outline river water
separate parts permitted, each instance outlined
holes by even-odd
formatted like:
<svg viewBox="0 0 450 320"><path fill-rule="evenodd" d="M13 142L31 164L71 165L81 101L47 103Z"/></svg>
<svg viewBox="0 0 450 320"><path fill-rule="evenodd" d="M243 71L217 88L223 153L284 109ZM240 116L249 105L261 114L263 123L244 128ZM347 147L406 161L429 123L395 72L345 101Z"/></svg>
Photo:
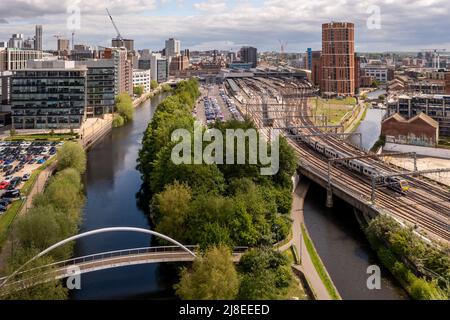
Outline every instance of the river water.
<svg viewBox="0 0 450 320"><path fill-rule="evenodd" d="M305 200L304 211L305 223L319 255L343 299L356 299L373 300L378 299L389 300L406 299L407 295L387 270L383 268L372 250L353 213L353 207L334 196L334 206L330 209L325 207L326 190L316 184L312 183ZM369 290L366 283L369 276L366 268L371 265L381 266L381 290Z"/></svg>
<svg viewBox="0 0 450 320"><path fill-rule="evenodd" d="M91 149L88 154L88 164L84 182L86 187L86 203L81 232L104 227L124 226L151 228L148 218L148 204L138 200L137 195L141 188L140 174L136 169L136 161L141 144L143 133L152 117L156 107L163 97L158 95L136 109L134 120L125 126L115 129ZM381 291L367 291L365 284L367 277L366 268L376 260L354 218L351 207L336 199L334 208L330 210L325 208L325 192L319 187L312 185L305 203L305 219L312 238L333 280L344 299L400 299L406 297L384 270ZM148 264L98 271L81 275L81 290L71 290L70 299L174 299L174 293L172 287L176 274L173 268L165 264ZM151 236L131 233L114 233L97 235L76 241L75 256L81 256L108 251L151 246Z"/></svg>
<svg viewBox="0 0 450 320"><path fill-rule="evenodd" d="M147 205L140 206L137 200L137 194L141 187L140 175L136 168L136 161L141 144L143 133L152 117L156 107L164 97L160 95L145 102L135 111L134 120L122 128L116 128L89 151L87 170L85 177L86 195L87 200L84 212L84 218L80 232L106 227L123 226L146 228L150 228ZM83 274L81 280L81 290L72 290L70 297L74 299L117 299L158 297L156 298L173 297L170 281L165 281L166 276L162 266L158 264L146 264L112 269ZM151 246L151 239L148 235L131 233L113 233L97 235L81 239L76 242L75 256L81 256L108 251Z"/></svg>

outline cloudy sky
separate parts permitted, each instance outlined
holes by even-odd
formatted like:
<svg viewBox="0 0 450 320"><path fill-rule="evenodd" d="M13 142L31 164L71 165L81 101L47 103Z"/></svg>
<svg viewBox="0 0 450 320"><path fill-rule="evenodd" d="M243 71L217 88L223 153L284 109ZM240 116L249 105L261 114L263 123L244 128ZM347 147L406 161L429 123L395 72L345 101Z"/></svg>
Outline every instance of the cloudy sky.
<svg viewBox="0 0 450 320"><path fill-rule="evenodd" d="M12 33L23 33L27 36L34 36L34 24L42 24L44 28L44 49L54 49L56 45L55 35L70 37L73 28L76 33L76 43L105 46L110 44L110 39L116 35L115 31L105 11L106 6L110 11L123 37L135 39L135 47L140 48L161 49L164 45L164 39L172 36L182 40L182 48L199 49L235 49L243 45L251 45L263 50L279 50L279 41L288 43L286 50L290 52L302 52L308 47L321 49L321 23L331 21L347 21L356 23L356 51L418 50L428 48L450 48L450 0L231 0L227 1L217 0L0 0L0 41L7 41Z"/></svg>

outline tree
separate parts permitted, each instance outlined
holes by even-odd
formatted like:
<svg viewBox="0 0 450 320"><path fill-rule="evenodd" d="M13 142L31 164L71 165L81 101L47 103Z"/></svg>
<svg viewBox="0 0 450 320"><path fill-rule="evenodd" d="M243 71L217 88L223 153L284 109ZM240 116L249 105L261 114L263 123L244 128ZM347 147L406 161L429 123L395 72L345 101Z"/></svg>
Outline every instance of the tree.
<svg viewBox="0 0 450 320"><path fill-rule="evenodd" d="M239 293L239 299L251 300L264 299L279 299L284 298L293 280L289 267L289 262L285 256L269 247L265 248L261 248L251 249L242 256L239 264L238 269L242 277Z"/></svg>
<svg viewBox="0 0 450 320"><path fill-rule="evenodd" d="M204 255L197 258L194 262L191 270L183 269L181 273L181 278L179 283L175 285L176 294L182 299L189 300L227 300L234 299L238 293L239 281L236 270L231 258L231 254L229 248L221 246L222 247L214 247L206 251Z"/></svg>
<svg viewBox="0 0 450 320"><path fill-rule="evenodd" d="M379 95L378 99L381 101L385 101L386 97L386 96L382 94L380 95Z"/></svg>
<svg viewBox="0 0 450 320"><path fill-rule="evenodd" d="M133 87L133 93L139 97L142 96L143 92L144 94L144 87L141 85Z"/></svg>
<svg viewBox="0 0 450 320"><path fill-rule="evenodd" d="M186 225L190 207L190 202L192 197L191 190L186 184L180 184L177 180L174 183L166 186L164 191L155 195L152 206L156 212L157 225L156 230L179 241L184 241L186 238Z"/></svg>
<svg viewBox="0 0 450 320"><path fill-rule="evenodd" d="M60 280L52 280L50 281L46 281L39 284L30 286L25 289L13 291L1 298L5 300L66 300L68 296L68 289L63 286ZM55 261L49 256L44 256L28 264L25 269L29 270L33 269L35 270L13 277L10 280L14 289L16 287L14 282L21 280L23 284L33 284L44 278L44 272L50 272L51 268L39 269L34 269L37 268L48 265ZM33 257L39 253L39 251L33 248L28 249L20 248L14 251L14 254L8 264L7 271L9 275Z"/></svg>
<svg viewBox="0 0 450 320"><path fill-rule="evenodd" d="M158 87L158 82L155 80L151 80L151 89L154 90Z"/></svg>
<svg viewBox="0 0 450 320"><path fill-rule="evenodd" d="M86 154L82 146L75 142L65 142L62 147L58 150L57 155L57 168L59 172L67 168L73 168L77 170L81 174L85 173L86 167Z"/></svg>
<svg viewBox="0 0 450 320"><path fill-rule="evenodd" d="M119 114L119 115L123 117L125 122L131 121L133 119L134 109L132 100L128 93L121 93L116 99L116 107L115 105L116 110Z"/></svg>
<svg viewBox="0 0 450 320"><path fill-rule="evenodd" d="M125 122L123 117L119 114L114 114L114 116L112 125L115 129L116 128L123 126Z"/></svg>

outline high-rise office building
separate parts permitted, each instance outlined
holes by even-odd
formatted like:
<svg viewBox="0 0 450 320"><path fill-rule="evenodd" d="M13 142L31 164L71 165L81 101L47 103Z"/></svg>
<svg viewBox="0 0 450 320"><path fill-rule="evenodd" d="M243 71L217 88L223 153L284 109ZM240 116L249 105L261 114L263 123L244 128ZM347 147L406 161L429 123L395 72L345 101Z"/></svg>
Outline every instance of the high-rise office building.
<svg viewBox="0 0 450 320"><path fill-rule="evenodd" d="M11 90L10 94L13 128L18 129L49 129L72 128L79 128L85 118L87 71L86 67L76 67L74 61L53 60L53 61L36 60L27 62L27 69L16 71L11 80Z"/></svg>
<svg viewBox="0 0 450 320"><path fill-rule="evenodd" d="M161 54L157 53L153 53L151 56L151 80L155 80L159 83L161 83L167 81L168 75L168 63L167 59L161 56Z"/></svg>
<svg viewBox="0 0 450 320"><path fill-rule="evenodd" d="M89 117L97 116L103 114L112 112L114 107L116 94L118 94L118 71L115 66L113 59L89 59L91 60L77 61L76 66L87 66L87 95L86 116Z"/></svg>
<svg viewBox="0 0 450 320"><path fill-rule="evenodd" d="M40 51L42 51L42 25L36 25L35 28L35 34L34 49Z"/></svg>
<svg viewBox="0 0 450 320"><path fill-rule="evenodd" d="M342 95L355 95L355 79L354 24L346 22L330 22L322 25L322 44L321 65L322 69L321 90L323 94Z"/></svg>
<svg viewBox="0 0 450 320"><path fill-rule="evenodd" d="M58 52L67 51L67 52L69 51L70 41L67 39L62 38L58 38L57 41L57 50Z"/></svg>
<svg viewBox="0 0 450 320"><path fill-rule="evenodd" d="M172 38L169 39L165 41L165 56L169 58L178 56L180 55L181 45L180 41L176 39Z"/></svg>
<svg viewBox="0 0 450 320"><path fill-rule="evenodd" d="M12 71L17 70L24 69L28 60L41 59L43 58L43 52L35 50L29 50L10 48L0 49L0 71Z"/></svg>
<svg viewBox="0 0 450 320"><path fill-rule="evenodd" d="M133 84L132 63L129 59L128 51L123 47L119 48L106 48L100 53L101 58L106 59L113 59L115 67L117 71L117 90L116 95L123 93L128 93L131 97L133 93Z"/></svg>
<svg viewBox="0 0 450 320"><path fill-rule="evenodd" d="M242 47L240 51L240 57L242 62L245 63L251 63L253 69L257 67L257 49L253 47L247 47L249 46L245 47Z"/></svg>
<svg viewBox="0 0 450 320"><path fill-rule="evenodd" d="M9 39L8 46L10 48L21 49L23 48L24 36L23 34L13 34L11 38Z"/></svg>
<svg viewBox="0 0 450 320"><path fill-rule="evenodd" d="M112 41L112 47L118 47L116 48L124 47L129 51L134 51L134 40L132 39L122 39L122 40L115 38L113 38Z"/></svg>

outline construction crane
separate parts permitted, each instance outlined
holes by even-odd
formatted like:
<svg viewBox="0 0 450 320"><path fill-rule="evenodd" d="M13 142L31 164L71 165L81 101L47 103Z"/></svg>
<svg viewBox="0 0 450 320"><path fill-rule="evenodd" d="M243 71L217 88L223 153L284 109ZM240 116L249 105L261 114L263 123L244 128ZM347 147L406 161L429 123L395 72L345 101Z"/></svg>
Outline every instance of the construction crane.
<svg viewBox="0 0 450 320"><path fill-rule="evenodd" d="M447 50L445 49L423 49L420 51L425 52L429 52L433 54L433 58L432 65L433 69L440 69L440 59Z"/></svg>
<svg viewBox="0 0 450 320"><path fill-rule="evenodd" d="M107 7L106 10L113 25L117 33L116 40L120 41L120 46L122 47L124 44L123 38L111 15Z"/></svg>

